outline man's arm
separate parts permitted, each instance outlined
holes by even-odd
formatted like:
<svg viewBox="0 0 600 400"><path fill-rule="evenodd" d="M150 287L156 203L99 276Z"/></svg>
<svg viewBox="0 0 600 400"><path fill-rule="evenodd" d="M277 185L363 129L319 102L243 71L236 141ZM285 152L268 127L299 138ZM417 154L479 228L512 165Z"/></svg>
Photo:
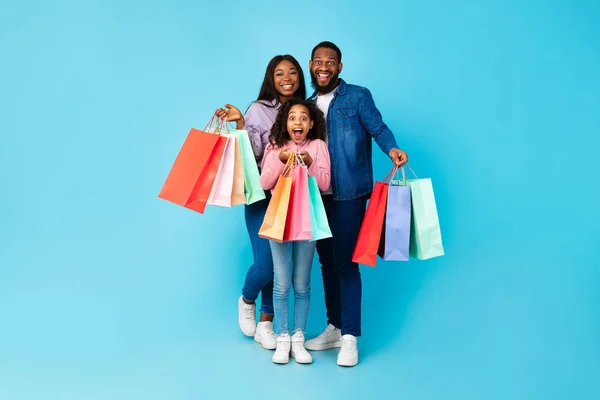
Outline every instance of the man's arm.
<svg viewBox="0 0 600 400"><path fill-rule="evenodd" d="M374 139L380 149L392 159L397 166L404 165L408 160L406 153L398 148L394 135L385 123L383 122L381 114L375 105L373 98L370 92L367 88L362 88L358 106L360 122L366 130Z"/></svg>

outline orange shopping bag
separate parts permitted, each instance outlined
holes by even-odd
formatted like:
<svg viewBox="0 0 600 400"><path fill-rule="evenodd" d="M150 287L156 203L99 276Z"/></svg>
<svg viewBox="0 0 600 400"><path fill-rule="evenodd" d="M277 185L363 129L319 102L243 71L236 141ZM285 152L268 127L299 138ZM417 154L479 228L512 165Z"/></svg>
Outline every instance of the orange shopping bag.
<svg viewBox="0 0 600 400"><path fill-rule="evenodd" d="M388 180L392 178L397 170L395 166L385 179L381 182L377 181L374 187L359 233L356 245L353 252L352 261L358 263L374 267L376 266L376 259L380 243L382 233L387 202L387 197L389 185Z"/></svg>
<svg viewBox="0 0 600 400"><path fill-rule="evenodd" d="M259 237L272 240L279 242L283 242L283 237L286 224L286 220L290 198L292 181L292 172L294 167L295 157L293 152L289 158L284 169L278 179L268 206L265 217L258 233Z"/></svg>
<svg viewBox="0 0 600 400"><path fill-rule="evenodd" d="M210 179L211 172L207 170L213 168L214 164L218 165L224 149L224 143L219 147L220 137L219 133L208 133L209 129L216 120L214 115L204 130L191 129L169 173L159 194L160 198L202 213L205 209L199 203L203 179ZM221 155L217 154L220 147ZM213 160L216 155L218 161ZM213 175L217 175L215 170Z"/></svg>

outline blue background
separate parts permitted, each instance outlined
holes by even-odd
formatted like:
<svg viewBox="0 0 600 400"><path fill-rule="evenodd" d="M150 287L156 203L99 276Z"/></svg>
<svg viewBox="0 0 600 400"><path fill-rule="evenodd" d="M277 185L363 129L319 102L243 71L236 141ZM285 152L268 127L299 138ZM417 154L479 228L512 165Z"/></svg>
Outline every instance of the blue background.
<svg viewBox="0 0 600 400"><path fill-rule="evenodd" d="M115 1L1 1L0 17L0 399L182 399L243 398L520 399L590 399L600 397L600 289L598 185L595 161L600 133L600 6L594 1L381 1L275 2ZM268 60L276 54L291 53L306 67L312 47L321 40L332 40L342 48L345 80L368 87L418 175L433 178L447 256L424 262L380 263L376 269L363 266L364 310L361 363L351 370L337 367L335 351L314 353L314 365L273 366L268 353L238 331L236 302L251 255L241 208L209 209L204 216L156 198L159 190L190 127L204 127L215 108L229 101L243 109L256 97ZM320 270L314 268L308 337L320 332L325 323ZM377 176L383 178L391 165L379 150L374 156Z"/></svg>

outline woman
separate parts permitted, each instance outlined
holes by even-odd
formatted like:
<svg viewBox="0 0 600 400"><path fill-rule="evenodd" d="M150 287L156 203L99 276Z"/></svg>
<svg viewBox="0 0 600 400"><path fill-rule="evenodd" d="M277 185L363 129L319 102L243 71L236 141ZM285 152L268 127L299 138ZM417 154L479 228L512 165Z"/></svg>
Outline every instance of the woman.
<svg viewBox="0 0 600 400"><path fill-rule="evenodd" d="M251 336L266 349L276 349L277 339L273 327L273 262L269 241L258 236L258 232L264 218L270 198L270 193L267 193L267 199L245 206L245 220L252 247L254 262L249 268L238 304L238 316L240 328L245 335ZM239 109L229 104L217 111L217 116L236 122L236 129L245 129L248 133L259 168L262 162L265 149L269 142L270 131L280 107L290 99L295 98L303 100L307 97L303 71L296 59L290 55L277 55L269 62L257 100L252 103L243 116ZM262 302L260 312L260 321L256 323L256 307L255 302L261 292Z"/></svg>

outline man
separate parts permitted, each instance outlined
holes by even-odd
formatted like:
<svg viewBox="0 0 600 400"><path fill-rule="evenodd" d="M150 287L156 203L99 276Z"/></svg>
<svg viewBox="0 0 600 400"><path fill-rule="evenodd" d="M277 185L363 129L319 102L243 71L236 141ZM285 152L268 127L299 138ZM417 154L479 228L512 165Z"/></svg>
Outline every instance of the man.
<svg viewBox="0 0 600 400"><path fill-rule="evenodd" d="M312 350L322 350L341 347L337 361L340 366L355 366L358 362L357 337L361 335L361 311L362 283L358 264L352 262L352 254L365 212L367 200L372 192L373 184L372 159L372 137L384 153L388 155L397 166L404 165L408 159L407 154L398 148L393 134L383 121L368 89L347 83L339 77L343 67L341 50L332 42L321 42L313 49L309 66L313 86L316 91L311 98L325 114L328 144L331 160L331 188L322 195L333 238L317 241L317 250L321 264L327 312L328 326L322 334L306 342L306 348Z"/></svg>

